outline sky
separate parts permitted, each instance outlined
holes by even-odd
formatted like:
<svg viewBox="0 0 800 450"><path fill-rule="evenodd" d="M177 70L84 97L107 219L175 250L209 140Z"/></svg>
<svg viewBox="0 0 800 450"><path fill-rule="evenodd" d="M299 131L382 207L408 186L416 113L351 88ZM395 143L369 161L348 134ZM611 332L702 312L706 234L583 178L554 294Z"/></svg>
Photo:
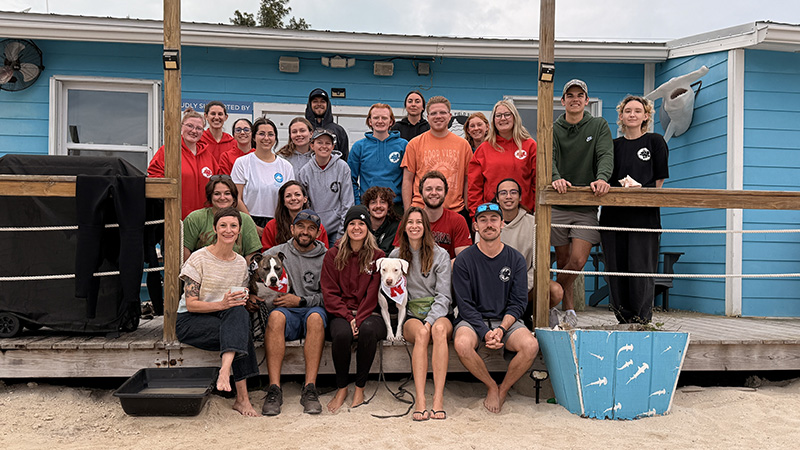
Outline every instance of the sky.
<svg viewBox="0 0 800 450"><path fill-rule="evenodd" d="M363 0L290 0L291 16L303 18L316 30L344 31L394 34L499 38L537 38L539 30L539 2L527 0L458 0L417 0L389 1ZM688 36L757 21L770 21L800 25L800 5L797 0L659 0L646 2L639 0L556 0L556 40L576 39L618 41L661 41ZM30 12L75 15L148 19L163 19L162 0L0 0L0 11L20 11L30 8ZM235 10L256 13L260 0L191 0L182 2L182 20L186 22L221 23L229 24Z"/></svg>

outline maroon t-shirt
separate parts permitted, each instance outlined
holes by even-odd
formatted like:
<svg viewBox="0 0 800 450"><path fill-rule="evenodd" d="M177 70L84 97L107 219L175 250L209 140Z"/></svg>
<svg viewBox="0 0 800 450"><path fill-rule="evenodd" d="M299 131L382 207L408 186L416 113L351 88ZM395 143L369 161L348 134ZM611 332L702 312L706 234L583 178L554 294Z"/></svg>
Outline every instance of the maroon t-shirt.
<svg viewBox="0 0 800 450"><path fill-rule="evenodd" d="M469 230L464 217L457 213L444 208L442 217L435 222L431 222L431 227L434 237L434 241L441 247L447 251L451 259L455 257L455 248L460 247L464 247L472 245ZM398 233L395 237L393 244L394 248L399 246L399 236L400 230L398 227Z"/></svg>

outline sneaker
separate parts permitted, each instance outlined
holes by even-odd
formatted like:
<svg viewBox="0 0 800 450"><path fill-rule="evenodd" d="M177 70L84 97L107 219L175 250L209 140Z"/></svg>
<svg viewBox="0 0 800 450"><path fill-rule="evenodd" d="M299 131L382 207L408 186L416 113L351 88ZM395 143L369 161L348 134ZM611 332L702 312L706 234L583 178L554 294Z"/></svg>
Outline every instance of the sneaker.
<svg viewBox="0 0 800 450"><path fill-rule="evenodd" d="M569 327L573 328L577 328L578 324L578 321L577 316L574 310L567 310L564 316L564 321Z"/></svg>
<svg viewBox="0 0 800 450"><path fill-rule="evenodd" d="M300 403L304 408L304 413L309 414L320 414L322 411L322 407L319 401L319 395L315 386L312 382L302 387Z"/></svg>
<svg viewBox="0 0 800 450"><path fill-rule="evenodd" d="M558 309L555 307L549 309L549 326L551 329L559 325L560 321Z"/></svg>
<svg viewBox="0 0 800 450"><path fill-rule="evenodd" d="M280 414L283 401L282 390L278 385L271 384L268 389L266 398L262 408L262 414L268 416L274 416Z"/></svg>

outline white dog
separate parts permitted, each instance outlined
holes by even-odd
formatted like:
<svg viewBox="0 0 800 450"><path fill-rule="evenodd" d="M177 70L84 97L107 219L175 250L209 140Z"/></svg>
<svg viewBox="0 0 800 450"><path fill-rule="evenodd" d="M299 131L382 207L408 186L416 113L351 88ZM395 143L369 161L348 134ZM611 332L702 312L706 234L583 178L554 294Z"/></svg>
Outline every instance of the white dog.
<svg viewBox="0 0 800 450"><path fill-rule="evenodd" d="M406 314L407 295L405 274L408 272L408 262L402 259L396 258L381 258L376 261L376 265L381 277L381 288L378 295L378 302L381 308L381 313L386 325L388 341L402 341L402 327ZM390 299L397 303L398 313L398 318L396 332L393 333L390 319L387 299Z"/></svg>

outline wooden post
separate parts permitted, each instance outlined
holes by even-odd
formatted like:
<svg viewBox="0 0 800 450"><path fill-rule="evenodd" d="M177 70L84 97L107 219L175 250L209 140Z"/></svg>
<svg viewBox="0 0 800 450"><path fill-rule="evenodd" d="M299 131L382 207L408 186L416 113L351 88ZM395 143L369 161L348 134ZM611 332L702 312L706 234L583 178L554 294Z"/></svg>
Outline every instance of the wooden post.
<svg viewBox="0 0 800 450"><path fill-rule="evenodd" d="M180 54L179 57L179 70L164 70L164 111L165 177L177 180L177 197L165 199L165 216L164 275L164 314L163 339L166 344L176 341L176 317L180 294L179 276L183 246L180 240L181 202L181 137L180 133L181 111L181 87ZM165 49L181 49L180 13L180 0L164 0L163 32Z"/></svg>
<svg viewBox="0 0 800 450"><path fill-rule="evenodd" d="M552 169L553 82L539 81L537 93L537 125L536 192L537 196L536 217L536 288L536 305L534 313L534 322L537 327L548 327L550 267L550 235L551 207L541 201L542 194L551 183ZM540 0L540 24L538 61L540 74L542 62L549 63L554 63L554 34L555 0Z"/></svg>

